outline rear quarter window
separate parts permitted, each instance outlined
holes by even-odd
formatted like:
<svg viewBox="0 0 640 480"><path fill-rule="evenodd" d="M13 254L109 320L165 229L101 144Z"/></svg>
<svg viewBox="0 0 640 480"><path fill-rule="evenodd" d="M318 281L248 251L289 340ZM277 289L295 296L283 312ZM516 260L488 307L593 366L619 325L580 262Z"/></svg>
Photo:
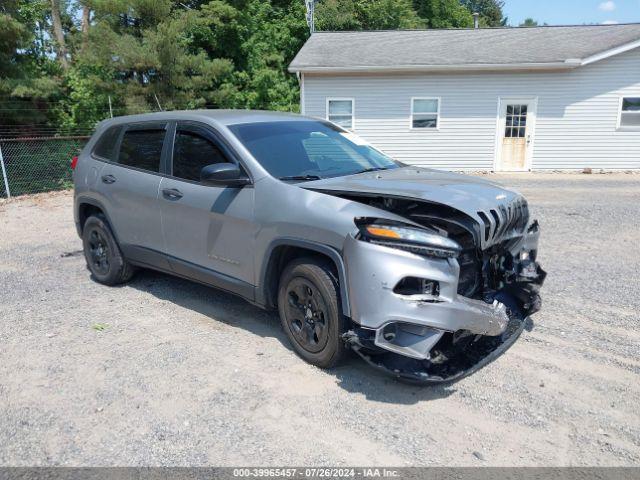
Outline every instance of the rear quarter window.
<svg viewBox="0 0 640 480"><path fill-rule="evenodd" d="M92 155L106 160L113 161L115 156L115 151L116 145L121 129L119 126L114 126L109 128L101 135L92 152Z"/></svg>

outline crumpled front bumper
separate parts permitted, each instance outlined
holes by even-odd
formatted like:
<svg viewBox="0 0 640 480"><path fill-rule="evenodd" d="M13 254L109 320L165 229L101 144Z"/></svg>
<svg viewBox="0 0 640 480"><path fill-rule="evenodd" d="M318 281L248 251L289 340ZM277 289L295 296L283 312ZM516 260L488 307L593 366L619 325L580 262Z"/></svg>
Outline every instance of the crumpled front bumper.
<svg viewBox="0 0 640 480"><path fill-rule="evenodd" d="M509 320L504 304L498 301L489 304L481 300L471 299L457 295L459 267L455 259L426 258L407 252L365 242L349 237L345 243L344 250L350 307L353 320L362 327L379 331L387 324L397 322L423 326L439 331L440 335L432 339L434 345L443 333L464 330L480 335L497 336L504 331ZM439 294L436 300L423 300L395 293L394 289L402 279L409 277L425 279L439 282ZM427 358L427 351L421 358Z"/></svg>
<svg viewBox="0 0 640 480"><path fill-rule="evenodd" d="M402 378L420 382L449 381L481 368L512 345L521 333L528 314L539 308L538 285L531 283L510 291L506 289L493 295L490 303L457 295L460 270L457 260L425 257L397 249L373 244L350 237L345 241L344 252L350 309L356 327L343 337L365 360ZM393 290L407 276L439 283L438 295L403 295ZM537 249L538 230L512 245L514 252L523 249ZM541 273L541 285L545 273L535 264ZM461 335L465 337L464 342L458 342ZM533 306L527 305L527 298ZM448 347L449 353L443 353Z"/></svg>
<svg viewBox="0 0 640 480"><path fill-rule="evenodd" d="M438 354L444 358L438 358L436 362L429 360L420 360L388 352L380 354L371 354L368 346L369 342L361 332L349 331L343 337L347 344L370 365L383 372L394 376L401 380L418 384L432 384L453 382L461 379L479 370L499 357L515 343L526 326L528 319L517 314L511 315L505 331L501 335L493 337L483 336L461 348L450 347L450 356Z"/></svg>

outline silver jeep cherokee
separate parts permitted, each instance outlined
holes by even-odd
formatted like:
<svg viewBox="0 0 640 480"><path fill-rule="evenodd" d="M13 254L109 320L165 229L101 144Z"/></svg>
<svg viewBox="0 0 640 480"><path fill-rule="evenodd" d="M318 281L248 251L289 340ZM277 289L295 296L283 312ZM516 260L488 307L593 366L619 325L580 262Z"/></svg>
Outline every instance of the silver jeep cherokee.
<svg viewBox="0 0 640 480"><path fill-rule="evenodd" d="M536 262L539 226L529 218L527 203L521 195L482 179L400 164L353 134L329 122L291 114L253 111L188 111L123 117L103 121L74 164L75 220L92 278L109 286L129 280L137 267L156 269L232 292L261 307L279 310L282 325L296 352L305 360L320 367L334 367L350 349L375 366L406 380L421 382L451 381L474 371L505 351L519 337L528 316L540 309L539 289L546 275Z"/></svg>

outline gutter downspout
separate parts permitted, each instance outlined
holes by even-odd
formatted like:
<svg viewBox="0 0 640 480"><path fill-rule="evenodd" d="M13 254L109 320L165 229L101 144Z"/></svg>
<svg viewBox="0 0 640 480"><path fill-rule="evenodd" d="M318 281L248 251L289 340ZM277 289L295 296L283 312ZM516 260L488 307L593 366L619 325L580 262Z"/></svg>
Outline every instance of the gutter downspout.
<svg viewBox="0 0 640 480"><path fill-rule="evenodd" d="M296 72L299 79L300 89L300 113L305 116L305 109L306 111L305 104L305 94L304 77L304 73L300 72Z"/></svg>

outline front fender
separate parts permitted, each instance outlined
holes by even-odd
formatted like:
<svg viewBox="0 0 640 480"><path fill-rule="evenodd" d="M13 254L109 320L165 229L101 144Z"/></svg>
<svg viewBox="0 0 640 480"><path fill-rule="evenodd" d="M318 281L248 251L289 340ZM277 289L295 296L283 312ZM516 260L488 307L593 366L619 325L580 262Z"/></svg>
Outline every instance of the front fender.
<svg viewBox="0 0 640 480"><path fill-rule="evenodd" d="M272 265L271 259L276 248L283 246L302 248L323 254L331 259L335 265L338 275L342 305L343 314L350 318L350 306L344 262L340 252L329 246L308 240L286 237L282 237L273 240L267 248L262 265L259 278L259 287L256 294L256 303L263 305L268 305L269 301L269 283L270 273L269 269Z"/></svg>

